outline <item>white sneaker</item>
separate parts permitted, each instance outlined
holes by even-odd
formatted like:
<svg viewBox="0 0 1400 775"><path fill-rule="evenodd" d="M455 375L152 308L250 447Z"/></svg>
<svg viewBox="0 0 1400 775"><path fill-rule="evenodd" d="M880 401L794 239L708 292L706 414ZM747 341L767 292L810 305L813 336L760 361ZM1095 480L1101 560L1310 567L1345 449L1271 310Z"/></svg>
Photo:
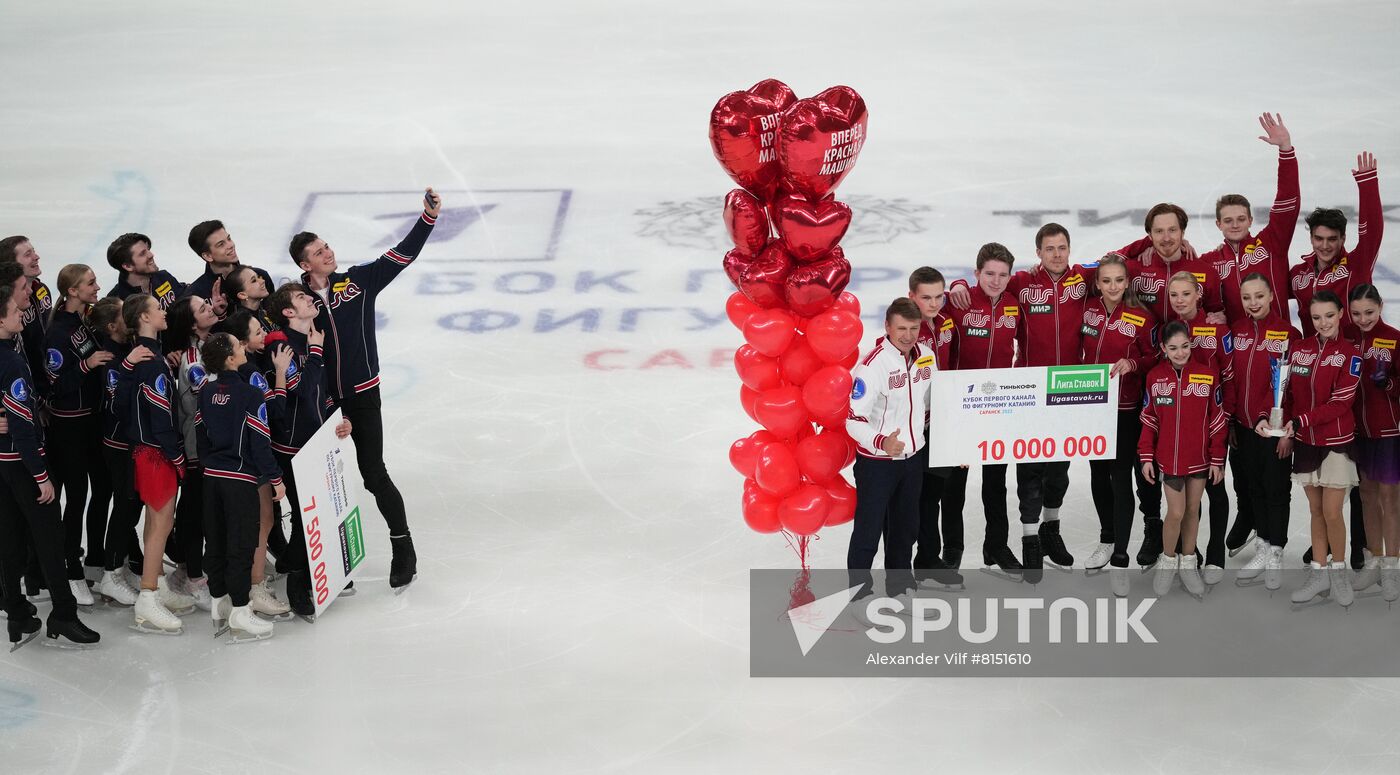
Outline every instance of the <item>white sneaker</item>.
<svg viewBox="0 0 1400 775"><path fill-rule="evenodd" d="M1114 545L1110 543L1099 543L1096 549L1088 558L1085 562L1085 568L1089 570L1095 570L1104 568L1108 565L1114 549Z"/></svg>
<svg viewBox="0 0 1400 775"><path fill-rule="evenodd" d="M1110 567L1109 571L1111 592L1117 597L1125 597L1129 594L1130 588L1130 583L1129 572L1127 568Z"/></svg>
<svg viewBox="0 0 1400 775"><path fill-rule="evenodd" d="M1329 575L1326 568L1314 561L1309 566L1306 583L1292 594L1291 601L1296 604L1306 603L1313 600L1319 596L1325 597L1330 594L1330 584Z"/></svg>
<svg viewBox="0 0 1400 775"><path fill-rule="evenodd" d="M156 591L142 589L134 606L134 623L133 628L139 631L171 635L178 635L182 633L183 627L180 619L163 606Z"/></svg>
<svg viewBox="0 0 1400 775"><path fill-rule="evenodd" d="M99 583L97 589L98 593L112 602L122 606L131 606L135 604L138 596L136 590L127 585L119 572L105 571Z"/></svg>
<svg viewBox="0 0 1400 775"><path fill-rule="evenodd" d="M1197 558L1193 553L1180 555L1179 572L1184 587L1188 593L1198 597L1204 594L1205 584L1198 569Z"/></svg>
<svg viewBox="0 0 1400 775"><path fill-rule="evenodd" d="M234 641L262 640L272 636L274 627L272 623L261 618L254 614L251 605L232 607L228 621L229 629Z"/></svg>
<svg viewBox="0 0 1400 775"><path fill-rule="evenodd" d="M1176 576L1179 568L1179 556L1169 556L1164 553L1159 556L1155 569L1153 587L1154 593L1160 597L1170 592L1173 580Z"/></svg>
<svg viewBox="0 0 1400 775"><path fill-rule="evenodd" d="M170 612L178 616L182 616L195 611L195 600L188 595L178 592L171 588L166 577L162 576L158 581L158 587L157 594L163 607Z"/></svg>
<svg viewBox="0 0 1400 775"><path fill-rule="evenodd" d="M95 603L93 597L85 579L69 580L70 589L74 598L79 606L91 606Z"/></svg>
<svg viewBox="0 0 1400 775"><path fill-rule="evenodd" d="M1254 542L1254 553L1250 560L1242 567L1238 574L1238 578L1242 580L1250 580L1255 578L1264 571L1273 553L1273 548L1268 542L1261 538L1256 538Z"/></svg>
<svg viewBox="0 0 1400 775"><path fill-rule="evenodd" d="M1345 562L1334 562L1330 567L1328 571L1330 587L1335 600L1345 608L1351 605L1354 601L1354 591L1352 586L1351 571Z"/></svg>
<svg viewBox="0 0 1400 775"><path fill-rule="evenodd" d="M201 610L210 611L212 603L210 594L208 590L207 577L202 576L198 578L188 580L186 593L193 601L195 606Z"/></svg>
<svg viewBox="0 0 1400 775"><path fill-rule="evenodd" d="M1264 572L1265 586L1269 591L1277 591L1281 586L1282 574L1282 557L1283 551L1282 547L1270 546Z"/></svg>
<svg viewBox="0 0 1400 775"><path fill-rule="evenodd" d="M1373 555L1367 550L1363 549L1364 561L1362 570L1354 578L1354 591L1361 591L1377 584L1380 580L1381 559Z"/></svg>
<svg viewBox="0 0 1400 775"><path fill-rule="evenodd" d="M271 617L282 617L290 614L290 608L288 604L277 597L271 588L270 584L266 579L260 584L251 585L249 596L249 604L254 612Z"/></svg>
<svg viewBox="0 0 1400 775"><path fill-rule="evenodd" d="M1400 600L1400 558L1394 557L1385 558L1381 576L1382 597L1386 602L1390 603Z"/></svg>

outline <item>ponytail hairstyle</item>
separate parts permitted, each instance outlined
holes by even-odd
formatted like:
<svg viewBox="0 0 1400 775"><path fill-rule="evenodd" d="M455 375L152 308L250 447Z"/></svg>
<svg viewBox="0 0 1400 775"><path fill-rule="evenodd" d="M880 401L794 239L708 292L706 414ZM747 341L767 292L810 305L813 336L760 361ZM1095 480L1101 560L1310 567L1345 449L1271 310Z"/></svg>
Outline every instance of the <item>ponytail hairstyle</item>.
<svg viewBox="0 0 1400 775"><path fill-rule="evenodd" d="M191 295L180 298L167 309L167 326L162 339L162 345L166 353L183 351L194 344L195 318L193 305L195 297Z"/></svg>
<svg viewBox="0 0 1400 775"><path fill-rule="evenodd" d="M200 348L201 360L209 374L217 374L230 369L228 367L228 362L233 356L236 344L233 336L227 333L213 333Z"/></svg>
<svg viewBox="0 0 1400 775"><path fill-rule="evenodd" d="M1122 268L1128 281L1124 294L1122 303L1129 307L1140 309L1145 309L1131 282L1132 278L1126 260L1122 255L1115 253L1107 253L1098 262L1098 268L1100 272L1104 266L1118 266ZM1091 295L1101 298L1101 294L1096 283L1090 289Z"/></svg>
<svg viewBox="0 0 1400 775"><path fill-rule="evenodd" d="M1348 301L1353 302L1361 300L1368 300L1373 302L1378 306L1383 306L1383 300L1378 289L1372 284L1367 283L1358 285L1352 289L1349 295Z"/></svg>
<svg viewBox="0 0 1400 775"><path fill-rule="evenodd" d="M59 294L61 300L52 306L49 312L48 321L50 325L62 306L66 305L69 297L68 291L81 283L87 273L92 271L90 267L84 264L69 264L62 267L57 276L55 287Z"/></svg>
<svg viewBox="0 0 1400 775"><path fill-rule="evenodd" d="M1191 338L1190 331L1186 323L1180 320L1174 320L1164 325L1161 330L1159 341L1159 347L1165 351L1165 347L1168 341L1178 335L1186 336L1189 342Z"/></svg>
<svg viewBox="0 0 1400 775"><path fill-rule="evenodd" d="M111 338L115 339L110 330L111 326L122 320L123 301L114 297L107 297L100 299L88 312L88 325L95 330L100 337Z"/></svg>
<svg viewBox="0 0 1400 775"><path fill-rule="evenodd" d="M156 303L155 298L148 294L133 294L124 301L122 308L122 319L128 331L129 338L133 338L139 335L141 316L148 312L151 305Z"/></svg>

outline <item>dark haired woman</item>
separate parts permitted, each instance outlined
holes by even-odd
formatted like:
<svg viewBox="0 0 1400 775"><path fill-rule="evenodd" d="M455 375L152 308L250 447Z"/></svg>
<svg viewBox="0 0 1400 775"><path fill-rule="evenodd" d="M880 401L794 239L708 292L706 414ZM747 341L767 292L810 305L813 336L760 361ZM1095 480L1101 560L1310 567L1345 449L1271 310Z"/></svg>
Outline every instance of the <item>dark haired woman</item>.
<svg viewBox="0 0 1400 775"><path fill-rule="evenodd" d="M1368 547L1364 551L1363 567L1355 581L1355 591L1365 590L1379 582L1385 601L1393 602L1400 598L1400 376L1397 372L1396 357L1400 331L1382 320L1383 301L1375 285L1363 284L1353 288L1349 302L1351 321L1360 334L1359 344L1362 356L1360 392L1355 405L1357 432L1355 448Z"/></svg>

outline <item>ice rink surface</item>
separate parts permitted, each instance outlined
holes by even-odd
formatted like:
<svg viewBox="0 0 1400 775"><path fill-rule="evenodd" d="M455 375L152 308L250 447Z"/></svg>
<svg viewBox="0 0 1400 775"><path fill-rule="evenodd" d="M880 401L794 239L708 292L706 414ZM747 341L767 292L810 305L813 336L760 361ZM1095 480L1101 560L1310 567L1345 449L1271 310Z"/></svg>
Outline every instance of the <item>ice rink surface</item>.
<svg viewBox="0 0 1400 775"><path fill-rule="evenodd" d="M370 504L368 562L357 597L341 600L316 624L280 623L271 642L229 648L211 638L201 612L178 639L129 632L130 612L101 608L85 617L104 636L100 650L78 654L34 646L0 658L0 772L726 772L934 770L954 772L1396 772L1400 680L1037 680L749 679L748 569L797 564L783 538L750 533L739 516L740 479L726 462L728 444L754 428L739 406L730 356L742 339L723 317L721 197L733 186L710 155L705 122L722 94L776 76L805 96L840 82L858 89L870 107L869 143L837 195L857 211L845 244L867 312L902 294L907 271L926 262L963 275L982 242L1003 241L1029 266L1037 210L1049 210L1073 232L1075 259L1089 260L1142 234L1133 211L1167 199L1207 215L1219 194L1238 190L1266 209L1274 197L1275 151L1256 139L1260 111L1282 112L1299 152L1304 208L1357 205L1350 172L1361 149L1377 154L1384 201L1400 197L1400 6L1389 2L978 3L370 3L120 4L85 1L0 7L0 232L31 236L50 284L64 263L89 262L107 287L104 247L122 231L149 233L162 266L188 282L203 268L184 240L194 222L222 218L248 262L291 277L288 237L304 225L329 239L344 265L373 258L402 234L426 184L442 190L449 210L433 243L380 300L388 464L406 498L420 558L420 580L401 598L388 592L388 535ZM1063 524L1069 548L1082 559L1097 539L1084 464L1075 464ZM849 526L814 542L813 567L842 566ZM1382 247L1381 290L1400 293L1395 235ZM1306 508L1297 493L1290 564L1302 553ZM1220 241L1208 215L1186 232L1204 250ZM981 542L976 495L968 503L969 559ZM1308 250L1300 227L1291 258Z"/></svg>

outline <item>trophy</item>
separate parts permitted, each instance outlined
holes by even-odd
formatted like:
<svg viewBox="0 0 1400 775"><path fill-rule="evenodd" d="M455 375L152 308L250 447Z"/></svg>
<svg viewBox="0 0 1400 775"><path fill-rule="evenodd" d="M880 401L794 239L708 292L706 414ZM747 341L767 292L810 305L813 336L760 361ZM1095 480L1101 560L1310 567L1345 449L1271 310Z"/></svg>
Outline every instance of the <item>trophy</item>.
<svg viewBox="0 0 1400 775"><path fill-rule="evenodd" d="M1284 437L1287 432L1284 427L1283 402L1290 371L1289 364L1288 341L1283 339L1282 350L1278 356L1270 358L1270 382L1273 392L1273 406L1270 411L1269 418L1269 435L1275 437Z"/></svg>

